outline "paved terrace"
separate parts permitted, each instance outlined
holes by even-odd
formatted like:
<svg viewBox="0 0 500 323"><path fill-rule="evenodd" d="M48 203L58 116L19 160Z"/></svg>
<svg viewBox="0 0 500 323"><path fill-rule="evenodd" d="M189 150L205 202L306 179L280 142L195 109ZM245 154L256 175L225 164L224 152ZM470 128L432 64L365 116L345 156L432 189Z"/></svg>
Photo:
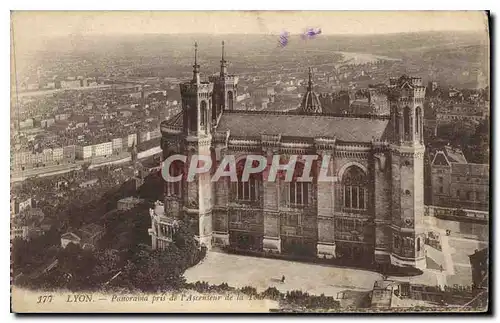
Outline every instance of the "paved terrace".
<svg viewBox="0 0 500 323"><path fill-rule="evenodd" d="M349 290L362 291L372 290L375 281L383 278L379 273L362 270L331 266L327 265L254 257L230 254L216 251L211 251L201 263L185 271L186 282L206 281L211 284L220 284L225 282L230 286L239 288L246 286L251 286L256 288L259 293L270 287L275 287L282 292L300 290L317 295L323 294L336 297L338 292ZM285 283L280 282L282 276L285 276Z"/></svg>

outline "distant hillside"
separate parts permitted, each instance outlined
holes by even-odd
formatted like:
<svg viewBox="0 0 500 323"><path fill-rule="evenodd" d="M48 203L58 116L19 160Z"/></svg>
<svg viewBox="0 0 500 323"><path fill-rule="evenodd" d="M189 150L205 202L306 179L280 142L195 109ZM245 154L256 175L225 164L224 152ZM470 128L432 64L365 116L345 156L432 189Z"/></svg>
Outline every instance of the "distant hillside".
<svg viewBox="0 0 500 323"><path fill-rule="evenodd" d="M387 73L409 73L418 75L426 79L435 79L443 83L460 85L469 87L484 86L488 81L488 61L489 41L487 33L453 32L423 32L381 35L319 35L316 39L305 40L299 35L291 35L287 46L282 48L278 45L279 35L186 35L150 34L138 36L75 36L48 40L46 49L37 55L37 61L49 61L55 58L71 60L84 60L95 67L112 66L145 70L145 74L168 75L178 76L191 73L186 67L191 65L194 40L199 43L199 60L206 74L217 72L220 57L221 41L225 40L229 67L235 74L253 69L258 73L282 62L293 63L299 70L314 64L328 65L339 60L337 51L377 54L401 60L401 64L396 64Z"/></svg>
<svg viewBox="0 0 500 323"><path fill-rule="evenodd" d="M267 52L277 48L279 35L257 35L253 34L235 35L197 35L189 34L183 35L155 34L138 35L103 36L89 36L75 35L70 37L56 38L47 41L46 51L53 52L106 53L111 54L132 56L136 55L147 56L155 56L167 53L176 52L192 51L192 45L196 39L205 55L218 55L220 51L220 42L225 39L227 45L233 52L251 54L248 50L254 50ZM287 48L294 49L307 49L366 52L382 54L401 53L411 49L419 49L446 46L486 45L488 40L486 33L453 32L422 32L420 33L409 33L378 35L319 35L316 39L305 41L298 35L291 35Z"/></svg>

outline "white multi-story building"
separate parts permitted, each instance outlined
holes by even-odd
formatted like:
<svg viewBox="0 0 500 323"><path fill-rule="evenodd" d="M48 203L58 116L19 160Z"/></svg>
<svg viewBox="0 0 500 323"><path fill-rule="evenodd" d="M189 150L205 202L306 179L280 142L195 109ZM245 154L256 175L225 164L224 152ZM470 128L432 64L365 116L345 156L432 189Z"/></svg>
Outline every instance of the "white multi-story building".
<svg viewBox="0 0 500 323"><path fill-rule="evenodd" d="M77 145L76 148L75 155L76 159L81 159L79 160L91 158L93 153L93 145L84 145L86 146Z"/></svg>
<svg viewBox="0 0 500 323"><path fill-rule="evenodd" d="M111 140L110 142L106 142L94 145L94 156L108 156L112 155L113 149L113 144Z"/></svg>
<svg viewBox="0 0 500 323"><path fill-rule="evenodd" d="M41 128L49 128L51 126L55 123L55 119L53 118L49 118L51 119L47 119L41 120Z"/></svg>
<svg viewBox="0 0 500 323"><path fill-rule="evenodd" d="M64 149L61 147L57 148L54 148L53 151L53 160L55 161L59 161L63 159L64 157Z"/></svg>
<svg viewBox="0 0 500 323"><path fill-rule="evenodd" d="M133 145L137 145L137 134L135 133L133 134L128 135L127 139L128 141L128 147L132 147Z"/></svg>
<svg viewBox="0 0 500 323"><path fill-rule="evenodd" d="M123 142L122 138L116 138L112 139L112 150L115 151L121 151L123 148Z"/></svg>

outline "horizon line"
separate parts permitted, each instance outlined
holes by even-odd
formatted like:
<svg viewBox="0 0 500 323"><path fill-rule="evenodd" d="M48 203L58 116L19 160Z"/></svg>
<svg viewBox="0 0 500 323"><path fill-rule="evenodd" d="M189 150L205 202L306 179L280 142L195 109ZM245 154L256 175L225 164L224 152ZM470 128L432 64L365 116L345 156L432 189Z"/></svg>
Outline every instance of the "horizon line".
<svg viewBox="0 0 500 323"><path fill-rule="evenodd" d="M215 36L252 35L258 35L279 36L281 32L275 32L258 33L254 32L250 33L243 32L235 33L226 33L194 32L179 32L175 33L157 32L145 32L141 33L137 32L129 32L131 33L124 32L96 33L92 32L83 34L79 33L78 36L113 36L117 35L124 36L158 35L192 35ZM432 30L410 31L381 32L367 33L328 33L323 31L318 37L325 36L374 36L372 35L381 36L386 35L409 34L439 33L478 34L476 33L484 34L486 31L480 29L476 30L444 29L442 30ZM48 38L67 37L67 36L76 35L73 33L66 34L56 34L48 35ZM300 36L304 33L289 32L289 36ZM282 32L285 32L286 32L285 28Z"/></svg>

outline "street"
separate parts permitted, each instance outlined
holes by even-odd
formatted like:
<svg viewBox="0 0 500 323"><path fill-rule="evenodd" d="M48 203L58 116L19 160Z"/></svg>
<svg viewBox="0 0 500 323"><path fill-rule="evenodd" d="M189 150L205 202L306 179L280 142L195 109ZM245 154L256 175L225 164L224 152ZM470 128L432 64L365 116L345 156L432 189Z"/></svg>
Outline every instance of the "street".
<svg viewBox="0 0 500 323"><path fill-rule="evenodd" d="M87 161L78 161L74 164L55 165L15 172L11 172L11 183L22 181L30 177L36 176L43 177L65 173L75 170L81 169L81 165ZM126 153L119 156L112 156L115 158L107 158L101 157L93 159L92 164L88 168L91 169L108 165L125 163L130 161L130 153ZM138 153L137 159L143 159L161 152L161 147L155 147L148 150Z"/></svg>

